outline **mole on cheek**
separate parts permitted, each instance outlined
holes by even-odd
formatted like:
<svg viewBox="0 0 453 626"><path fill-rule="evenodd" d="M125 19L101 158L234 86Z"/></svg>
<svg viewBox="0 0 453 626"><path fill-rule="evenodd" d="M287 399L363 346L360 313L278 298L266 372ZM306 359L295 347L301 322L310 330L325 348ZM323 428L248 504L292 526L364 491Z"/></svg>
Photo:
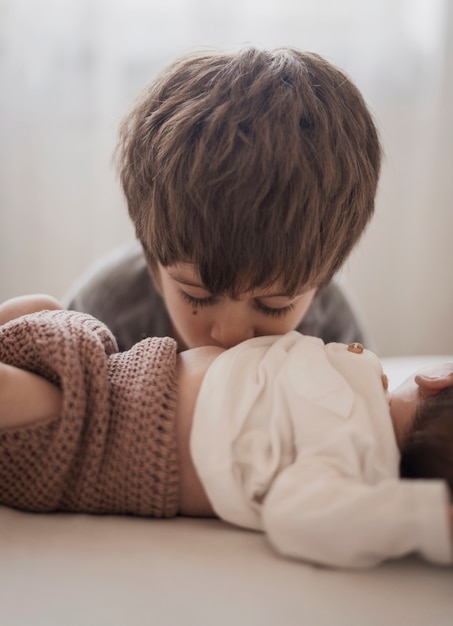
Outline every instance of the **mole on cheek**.
<svg viewBox="0 0 453 626"><path fill-rule="evenodd" d="M195 309L193 309L192 312L193 315L197 315L198 311Z"/></svg>

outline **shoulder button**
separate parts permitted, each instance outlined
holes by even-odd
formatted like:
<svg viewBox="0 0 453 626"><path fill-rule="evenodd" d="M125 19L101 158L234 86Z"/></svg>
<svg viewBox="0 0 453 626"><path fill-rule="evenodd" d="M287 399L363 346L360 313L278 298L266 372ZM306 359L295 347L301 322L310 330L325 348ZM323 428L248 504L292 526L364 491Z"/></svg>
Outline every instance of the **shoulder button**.
<svg viewBox="0 0 453 626"><path fill-rule="evenodd" d="M364 349L364 347L361 343L357 342L355 342L349 344L347 350L348 348L348 351L358 354L362 353Z"/></svg>

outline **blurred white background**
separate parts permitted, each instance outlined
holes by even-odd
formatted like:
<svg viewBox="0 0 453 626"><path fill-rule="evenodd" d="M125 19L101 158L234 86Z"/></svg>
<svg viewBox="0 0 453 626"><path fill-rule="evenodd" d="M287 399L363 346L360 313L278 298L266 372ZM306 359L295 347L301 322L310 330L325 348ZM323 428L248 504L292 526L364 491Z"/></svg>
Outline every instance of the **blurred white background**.
<svg viewBox="0 0 453 626"><path fill-rule="evenodd" d="M290 45L320 53L347 72L362 91L375 116L386 153L374 221L339 277L351 295L380 355L453 353L453 212L450 208L453 186L453 3L443 0L161 0L0 0L0 300L22 293L41 291L62 297L77 277L97 258L133 236L111 160L118 122L136 95L159 68L179 54L203 46L235 48L251 43L264 47Z"/></svg>

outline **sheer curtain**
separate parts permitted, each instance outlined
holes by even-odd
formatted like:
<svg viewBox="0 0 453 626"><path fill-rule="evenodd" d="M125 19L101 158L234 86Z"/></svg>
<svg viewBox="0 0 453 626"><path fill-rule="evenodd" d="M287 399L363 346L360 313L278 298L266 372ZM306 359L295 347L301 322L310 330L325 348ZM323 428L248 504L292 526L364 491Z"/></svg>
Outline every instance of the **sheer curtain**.
<svg viewBox="0 0 453 626"><path fill-rule="evenodd" d="M451 285L453 217L451 212L453 143L452 131L453 23L452 4L444 0L259 0L171 0L167 1L131 0L0 0L0 300L23 292L46 291L60 297L92 261L133 235L111 161L118 121L137 93L160 67L182 52L205 46L234 48L251 43L265 47L289 45L318 52L347 71L362 91L377 120L386 153L374 221L339 277L353 298L380 355L453 352L453 290Z"/></svg>

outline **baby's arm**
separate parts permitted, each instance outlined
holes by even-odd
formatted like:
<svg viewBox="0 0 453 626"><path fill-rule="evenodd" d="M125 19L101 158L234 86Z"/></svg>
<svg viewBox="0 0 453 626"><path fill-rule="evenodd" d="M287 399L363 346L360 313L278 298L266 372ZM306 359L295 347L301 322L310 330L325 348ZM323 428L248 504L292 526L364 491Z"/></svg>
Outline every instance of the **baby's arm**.
<svg viewBox="0 0 453 626"><path fill-rule="evenodd" d="M62 400L62 393L57 387L45 379L35 374L4 363L0 363L0 430L28 425L34 422L54 417L60 413Z"/></svg>
<svg viewBox="0 0 453 626"><path fill-rule="evenodd" d="M448 490L443 481L387 479L373 485L364 483L353 469L349 474L338 470L334 459L324 458L316 452L303 455L278 475L263 503L262 515L263 527L270 541L278 551L284 555L334 567L369 567L389 558L401 557L416 551L432 562L447 564L453 563L452 544L452 510L448 500Z"/></svg>
<svg viewBox="0 0 453 626"><path fill-rule="evenodd" d="M176 418L176 429L180 471L180 491L179 514L188 516L211 517L215 514L203 488L195 469L190 452L190 436L195 405L200 387L205 374L211 363L224 350L214 347L204 347L190 350L178 354L178 394Z"/></svg>
<svg viewBox="0 0 453 626"><path fill-rule="evenodd" d="M0 326L11 320L26 314L37 312L43 310L57 310L63 308L59 302L51 296L39 294L35 294L31 295L25 295L9 299L0 305Z"/></svg>

